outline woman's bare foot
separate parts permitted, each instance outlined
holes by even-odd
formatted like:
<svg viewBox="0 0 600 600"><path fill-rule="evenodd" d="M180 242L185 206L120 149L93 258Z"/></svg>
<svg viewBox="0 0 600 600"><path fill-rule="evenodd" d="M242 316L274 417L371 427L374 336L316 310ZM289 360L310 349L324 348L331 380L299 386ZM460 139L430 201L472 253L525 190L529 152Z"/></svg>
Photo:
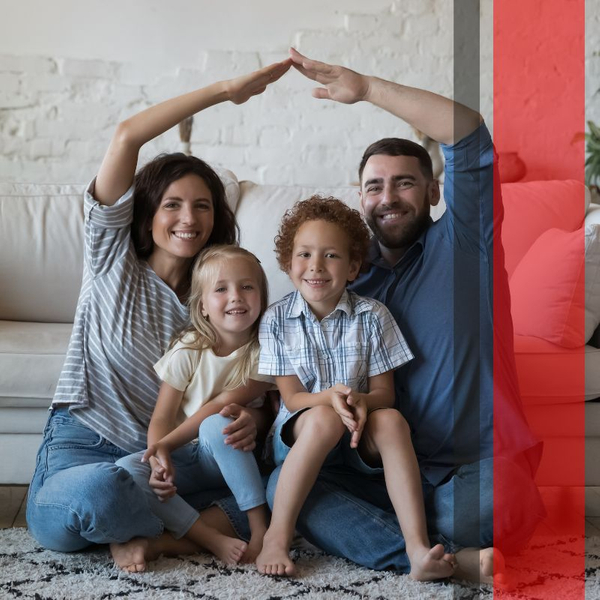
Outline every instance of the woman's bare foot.
<svg viewBox="0 0 600 600"><path fill-rule="evenodd" d="M253 532L249 541L247 549L241 561L243 563L249 564L250 563L254 563L261 552L263 547L263 542L266 529L259 532Z"/></svg>
<svg viewBox="0 0 600 600"><path fill-rule="evenodd" d="M287 576L294 576L296 573L295 565L289 556L289 544L277 538L269 537L268 532L264 537L262 550L256 560L257 569L261 574Z"/></svg>
<svg viewBox="0 0 600 600"><path fill-rule="evenodd" d="M466 548L456 553L457 567L455 573L456 578L493 585L499 589L507 591L512 589L512 585L507 575L504 558L500 551L491 547L486 549L470 548Z"/></svg>
<svg viewBox="0 0 600 600"><path fill-rule="evenodd" d="M147 562L157 559L158 555L154 550L151 540L144 538L134 538L126 543L116 543L110 544L110 551L116 565L121 569L130 573L142 572L146 570Z"/></svg>
<svg viewBox="0 0 600 600"><path fill-rule="evenodd" d="M409 557L411 566L410 577L415 580L420 581L430 581L449 577L454 574L454 555L446 553L442 544L438 544L430 549L425 547L416 551L409 552Z"/></svg>

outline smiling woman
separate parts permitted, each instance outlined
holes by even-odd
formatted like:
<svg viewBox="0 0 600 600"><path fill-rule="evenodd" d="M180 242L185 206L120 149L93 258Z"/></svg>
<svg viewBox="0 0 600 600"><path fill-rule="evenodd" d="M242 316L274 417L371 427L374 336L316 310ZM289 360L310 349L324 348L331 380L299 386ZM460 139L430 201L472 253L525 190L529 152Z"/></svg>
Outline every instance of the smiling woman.
<svg viewBox="0 0 600 600"><path fill-rule="evenodd" d="M85 255L83 281L70 344L57 388L29 493L27 518L30 531L40 544L57 551L77 551L95 543L110 543L118 566L143 568L148 542L124 548L122 543L132 539L154 538L153 552L183 553L197 550L195 543L162 534L164 524L149 508L143 492L126 471L114 464L125 455L145 449L148 424L157 399L160 380L153 367L166 350L175 334L189 322L189 307L181 301L189 295L192 262L205 247L237 241L236 221L226 202L223 185L217 174L202 160L180 154L160 155L134 175L141 146L196 112L228 100L239 105L262 91L290 68L288 60L235 79L219 82L147 109L118 125L96 179L92 181L85 193ZM257 427L250 409L229 404L229 414L236 418L228 428L245 447L253 445Z"/></svg>

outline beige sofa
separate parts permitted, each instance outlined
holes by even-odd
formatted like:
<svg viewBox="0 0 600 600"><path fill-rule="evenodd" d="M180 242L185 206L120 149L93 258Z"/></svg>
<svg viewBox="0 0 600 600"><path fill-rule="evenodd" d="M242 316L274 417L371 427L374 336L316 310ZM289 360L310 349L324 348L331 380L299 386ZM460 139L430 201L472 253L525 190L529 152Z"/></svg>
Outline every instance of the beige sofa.
<svg viewBox="0 0 600 600"><path fill-rule="evenodd" d="M68 342L81 279L83 234L82 185L0 184L0 434L0 484L28 482L33 471L35 455ZM564 456L563 448L581 443L581 427L562 428L574 406L581 407L582 391L556 387L555 382L574 354L585 352L586 378L585 400L587 465L586 480L587 485L600 485L600 434L600 333L597 329L595 342L578 349L561 348L542 339L526 336L516 337L517 361L526 411L545 443L544 456L539 476L539 483L570 483L553 481L554 462ZM247 181L238 183L232 173L226 173L228 196L241 227L241 244L258 255L269 277L271 301L277 299L291 289L287 277L278 270L273 251L273 239L282 213L296 201L317 193L340 197L356 208L359 204L356 188L313 188L258 185ZM564 228L572 230L582 226L582 222L569 222L554 210L572 189L563 182L505 184L506 226L504 232L508 270L510 276L536 239L559 219ZM549 371L555 375L551 390L546 377L530 378L532 362L547 361ZM522 206L527 206L531 232L516 240L513 225L518 222L523 230ZM600 222L600 205L587 208L589 221ZM537 425L539 413L556 417ZM439 218L444 209L443 204L435 208L434 218ZM547 214L554 214L554 220L545 221Z"/></svg>

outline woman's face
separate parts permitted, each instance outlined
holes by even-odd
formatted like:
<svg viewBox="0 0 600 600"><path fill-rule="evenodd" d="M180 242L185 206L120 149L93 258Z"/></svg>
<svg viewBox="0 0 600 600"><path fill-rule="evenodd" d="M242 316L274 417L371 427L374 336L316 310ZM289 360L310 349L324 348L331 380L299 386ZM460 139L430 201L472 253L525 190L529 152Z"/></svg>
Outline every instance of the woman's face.
<svg viewBox="0 0 600 600"><path fill-rule="evenodd" d="M189 174L170 184L165 191L152 221L152 234L154 245L151 257L155 260L160 257L190 259L196 256L204 247L212 232L214 221L214 211L212 195L205 182L202 178L194 174Z"/></svg>

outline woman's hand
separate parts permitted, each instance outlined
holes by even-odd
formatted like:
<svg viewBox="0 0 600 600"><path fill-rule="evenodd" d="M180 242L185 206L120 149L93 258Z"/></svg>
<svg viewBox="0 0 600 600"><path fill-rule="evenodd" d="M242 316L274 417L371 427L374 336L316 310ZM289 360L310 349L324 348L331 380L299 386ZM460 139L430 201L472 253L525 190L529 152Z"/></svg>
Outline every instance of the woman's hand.
<svg viewBox="0 0 600 600"><path fill-rule="evenodd" d="M227 436L225 443L235 448L246 452L251 451L256 447L257 425L251 413L245 407L235 404L229 404L218 413L222 416L232 418L235 420L223 429L223 434Z"/></svg>
<svg viewBox="0 0 600 600"><path fill-rule="evenodd" d="M281 78L290 68L292 63L291 59L287 59L281 62L272 64L252 73L235 78L224 82L225 89L231 102L238 105L244 103L251 97L260 94L265 91L267 86Z"/></svg>

